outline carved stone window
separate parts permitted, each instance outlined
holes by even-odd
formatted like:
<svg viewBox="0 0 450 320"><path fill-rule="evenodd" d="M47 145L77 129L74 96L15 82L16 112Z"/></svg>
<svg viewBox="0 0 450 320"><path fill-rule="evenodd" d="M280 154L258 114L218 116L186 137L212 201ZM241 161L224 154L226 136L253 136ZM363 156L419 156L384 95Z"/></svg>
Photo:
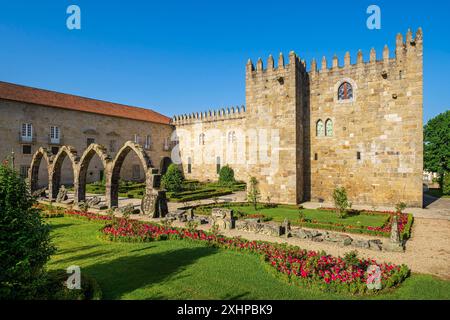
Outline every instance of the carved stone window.
<svg viewBox="0 0 450 320"><path fill-rule="evenodd" d="M343 100L352 100L353 98L353 89L352 85L348 82L344 82L339 86L338 93L338 100L342 101Z"/></svg>
<svg viewBox="0 0 450 320"><path fill-rule="evenodd" d="M318 120L316 124L316 136L319 137L323 137L325 134L325 130L324 125L322 120Z"/></svg>
<svg viewBox="0 0 450 320"><path fill-rule="evenodd" d="M328 119L325 124L325 135L328 136L333 136L333 121L330 119Z"/></svg>

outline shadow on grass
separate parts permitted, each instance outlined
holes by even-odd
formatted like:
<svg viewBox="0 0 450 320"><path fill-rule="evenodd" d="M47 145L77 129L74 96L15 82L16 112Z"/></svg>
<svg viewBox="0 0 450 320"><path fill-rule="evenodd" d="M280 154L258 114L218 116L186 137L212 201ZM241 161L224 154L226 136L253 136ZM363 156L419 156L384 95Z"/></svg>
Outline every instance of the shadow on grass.
<svg viewBox="0 0 450 320"><path fill-rule="evenodd" d="M50 227L51 231L56 231L54 230L70 227L74 225L73 223L63 223L59 224L50 224Z"/></svg>
<svg viewBox="0 0 450 320"><path fill-rule="evenodd" d="M75 247L68 249L58 250L57 254L61 254L60 255L71 253L78 252L86 250L89 250L97 247L100 245L88 245L84 246Z"/></svg>
<svg viewBox="0 0 450 320"><path fill-rule="evenodd" d="M112 254L111 251L107 250L109 251L96 251L84 254L77 255L73 255L69 257L60 259L55 261L59 264L68 264L68 265L73 262L81 261L94 258L96 259L101 257L104 258L107 256Z"/></svg>
<svg viewBox="0 0 450 320"><path fill-rule="evenodd" d="M151 285L155 285L171 278L186 269L189 265L193 264L199 259L216 253L217 249L206 247L200 247L196 248L186 248L137 256L122 257L108 262L95 264L84 268L83 271L94 277L102 288L103 294L103 298L108 300L119 299L124 295L138 289ZM159 297L151 297L154 299Z"/></svg>

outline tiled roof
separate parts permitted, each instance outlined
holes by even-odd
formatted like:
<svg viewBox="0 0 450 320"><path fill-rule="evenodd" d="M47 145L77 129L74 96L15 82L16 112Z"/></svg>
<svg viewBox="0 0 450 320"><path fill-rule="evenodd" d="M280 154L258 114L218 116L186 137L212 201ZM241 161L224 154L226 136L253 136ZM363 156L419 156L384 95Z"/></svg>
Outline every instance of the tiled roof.
<svg viewBox="0 0 450 320"><path fill-rule="evenodd" d="M0 99L11 100L52 107L70 110L99 114L103 115L144 121L165 124L170 124L170 118L151 110L98 100L78 96L29 87L19 85L0 81Z"/></svg>

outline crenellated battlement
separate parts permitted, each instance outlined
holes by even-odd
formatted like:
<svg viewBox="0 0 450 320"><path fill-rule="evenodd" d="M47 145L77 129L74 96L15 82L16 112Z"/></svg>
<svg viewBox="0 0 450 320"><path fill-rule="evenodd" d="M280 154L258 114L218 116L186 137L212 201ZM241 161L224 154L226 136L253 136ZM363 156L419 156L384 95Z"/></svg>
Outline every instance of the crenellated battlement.
<svg viewBox="0 0 450 320"><path fill-rule="evenodd" d="M368 61L364 61L362 49L358 51L357 56L356 63L352 65L350 52L347 51L344 57L344 64L340 66L338 57L335 54L332 59L331 69L329 67L327 59L324 55L321 61L321 67L319 71L316 59L312 59L311 66L309 73L313 78L318 75L336 71L347 71L353 68L365 68L369 69L375 65L381 65L388 66L394 63L398 64L403 63L406 59L412 55L421 56L423 49L423 36L422 29L418 28L414 38L411 29L407 31L406 38L400 33L397 34L396 39L395 58L390 58L390 51L389 46L385 45L382 52L382 59L378 60L376 51L373 47L370 51Z"/></svg>
<svg viewBox="0 0 450 320"><path fill-rule="evenodd" d="M198 112L187 114L173 116L171 123L174 125L184 125L205 122L221 121L226 120L236 119L240 119L245 117L246 110L245 106L237 106L233 107L223 108L215 110L211 110L204 112Z"/></svg>
<svg viewBox="0 0 450 320"><path fill-rule="evenodd" d="M261 58L257 59L256 69L251 59L248 60L246 67L246 71L247 75L252 75L254 76L259 74L268 73L274 72L275 73L283 72L290 69L294 67L298 68L304 71L306 70L306 62L296 55L294 51L290 51L288 58L288 64L285 64L285 61L283 53L280 53L278 57L278 62L275 67L275 62L273 56L270 54L267 60L267 65L265 68Z"/></svg>

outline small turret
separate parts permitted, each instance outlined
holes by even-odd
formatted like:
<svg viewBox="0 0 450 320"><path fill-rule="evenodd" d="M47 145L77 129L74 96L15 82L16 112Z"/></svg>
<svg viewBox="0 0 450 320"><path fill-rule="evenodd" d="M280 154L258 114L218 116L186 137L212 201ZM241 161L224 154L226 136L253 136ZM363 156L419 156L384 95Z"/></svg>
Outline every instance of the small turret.
<svg viewBox="0 0 450 320"><path fill-rule="evenodd" d="M267 67L268 70L273 70L274 68L274 60L271 54L270 54L268 58Z"/></svg>
<svg viewBox="0 0 450 320"><path fill-rule="evenodd" d="M351 62L351 57L349 52L347 51L344 58L344 66L346 67L350 66Z"/></svg>
<svg viewBox="0 0 450 320"><path fill-rule="evenodd" d="M263 62L261 58L259 58L257 62L256 71L259 72L263 71Z"/></svg>
<svg viewBox="0 0 450 320"><path fill-rule="evenodd" d="M370 63L375 63L376 61L376 52L374 48L372 48L370 52Z"/></svg>
<svg viewBox="0 0 450 320"><path fill-rule="evenodd" d="M388 63L389 61L389 49L387 45L385 45L383 51L383 61L384 63Z"/></svg>
<svg viewBox="0 0 450 320"><path fill-rule="evenodd" d="M314 57L311 63L311 70L312 74L316 74L317 72L317 64L315 59Z"/></svg>
<svg viewBox="0 0 450 320"><path fill-rule="evenodd" d="M280 52L278 60L278 68L283 69L284 67L284 58L283 53Z"/></svg>
<svg viewBox="0 0 450 320"><path fill-rule="evenodd" d="M332 65L332 69L337 69L339 65L339 63L337 55L336 54L333 56Z"/></svg>
<svg viewBox="0 0 450 320"><path fill-rule="evenodd" d="M323 56L321 66L321 70L322 72L326 72L327 70L327 61L325 56Z"/></svg>
<svg viewBox="0 0 450 320"><path fill-rule="evenodd" d="M248 59L247 65L246 66L247 72L251 72L254 71L254 66L251 60L252 59Z"/></svg>
<svg viewBox="0 0 450 320"><path fill-rule="evenodd" d="M294 51L290 51L289 56L289 62L291 65L295 65L295 64L297 57Z"/></svg>
<svg viewBox="0 0 450 320"><path fill-rule="evenodd" d="M405 46L404 47L403 36L401 33L398 33L396 37L396 49L395 54L396 52L396 57L397 59L403 55Z"/></svg>
<svg viewBox="0 0 450 320"><path fill-rule="evenodd" d="M411 45L412 39L412 34L411 29L408 29L406 36L406 45L409 46Z"/></svg>
<svg viewBox="0 0 450 320"><path fill-rule="evenodd" d="M362 65L364 63L363 58L363 54L361 48L359 51L358 49L357 60L357 65Z"/></svg>

